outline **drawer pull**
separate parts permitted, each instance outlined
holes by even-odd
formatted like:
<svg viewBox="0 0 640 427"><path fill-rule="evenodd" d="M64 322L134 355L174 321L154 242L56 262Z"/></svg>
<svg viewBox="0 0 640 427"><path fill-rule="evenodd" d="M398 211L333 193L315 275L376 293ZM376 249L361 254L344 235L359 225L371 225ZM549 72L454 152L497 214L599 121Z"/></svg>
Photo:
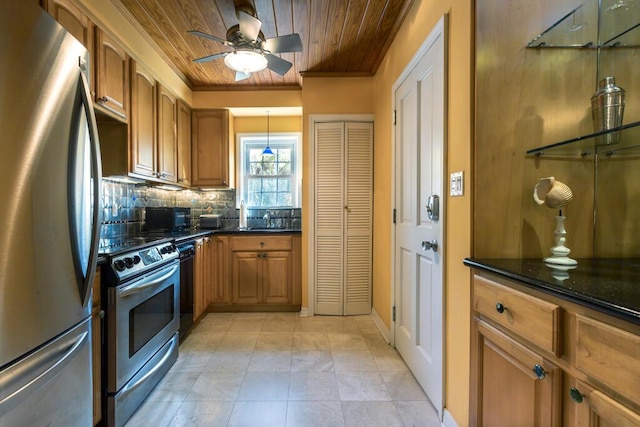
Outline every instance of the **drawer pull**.
<svg viewBox="0 0 640 427"><path fill-rule="evenodd" d="M506 308L502 303L497 303L496 306L496 311L501 314L506 310L507 310L507 306Z"/></svg>
<svg viewBox="0 0 640 427"><path fill-rule="evenodd" d="M569 393L572 400L577 403L582 403L583 401L583 397L584 397L580 391L576 388L575 387L571 387Z"/></svg>
<svg viewBox="0 0 640 427"><path fill-rule="evenodd" d="M544 379L546 377L546 373L542 366L541 366L537 364L533 367L533 371L537 378L540 380Z"/></svg>

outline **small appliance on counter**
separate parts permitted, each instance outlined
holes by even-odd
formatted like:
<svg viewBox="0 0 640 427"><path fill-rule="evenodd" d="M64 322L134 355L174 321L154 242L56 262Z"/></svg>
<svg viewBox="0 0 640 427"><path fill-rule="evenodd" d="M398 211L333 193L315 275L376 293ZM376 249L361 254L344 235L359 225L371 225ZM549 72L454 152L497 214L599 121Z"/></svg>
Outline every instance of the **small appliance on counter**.
<svg viewBox="0 0 640 427"><path fill-rule="evenodd" d="M200 222L200 229L218 229L222 228L222 223L221 219L219 215L211 214L208 214L199 216Z"/></svg>
<svg viewBox="0 0 640 427"><path fill-rule="evenodd" d="M189 229L191 225L191 212L190 208L182 207L145 207L145 220L144 231L162 232L175 232Z"/></svg>

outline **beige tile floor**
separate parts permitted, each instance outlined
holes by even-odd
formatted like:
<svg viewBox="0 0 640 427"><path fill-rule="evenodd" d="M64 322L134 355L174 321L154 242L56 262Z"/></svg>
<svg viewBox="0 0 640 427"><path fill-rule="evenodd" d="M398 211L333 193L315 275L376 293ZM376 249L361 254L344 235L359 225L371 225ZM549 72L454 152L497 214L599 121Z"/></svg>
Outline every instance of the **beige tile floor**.
<svg viewBox="0 0 640 427"><path fill-rule="evenodd" d="M428 427L440 425L435 410L397 352L386 343L370 316L301 318L297 313L227 313L207 315L180 346L180 356L175 364L128 423L126 427L141 426L191 426L303 427L412 426Z"/></svg>

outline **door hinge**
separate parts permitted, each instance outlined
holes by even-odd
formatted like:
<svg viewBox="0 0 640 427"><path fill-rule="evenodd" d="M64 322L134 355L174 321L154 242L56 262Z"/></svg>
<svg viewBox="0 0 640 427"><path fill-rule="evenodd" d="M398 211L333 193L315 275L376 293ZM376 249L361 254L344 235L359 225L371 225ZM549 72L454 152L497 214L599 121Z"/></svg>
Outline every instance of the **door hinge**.
<svg viewBox="0 0 640 427"><path fill-rule="evenodd" d="M395 110L393 110L393 125L396 125L396 121L397 111Z"/></svg>
<svg viewBox="0 0 640 427"><path fill-rule="evenodd" d="M394 305L392 308L392 321L396 322L396 308Z"/></svg>
<svg viewBox="0 0 640 427"><path fill-rule="evenodd" d="M393 211L393 215L392 216L393 224L396 224L396 210L394 207Z"/></svg>

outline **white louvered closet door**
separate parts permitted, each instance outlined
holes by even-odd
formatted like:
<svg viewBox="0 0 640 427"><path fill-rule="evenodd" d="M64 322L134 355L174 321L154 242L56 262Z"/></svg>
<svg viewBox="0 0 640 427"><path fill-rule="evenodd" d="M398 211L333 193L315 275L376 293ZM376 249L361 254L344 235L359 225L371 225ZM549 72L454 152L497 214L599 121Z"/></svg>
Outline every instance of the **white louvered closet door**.
<svg viewBox="0 0 640 427"><path fill-rule="evenodd" d="M373 123L332 122L315 124L315 195L316 199L315 212L315 245L316 263L315 268L316 314L339 315L369 314L371 310L372 242L372 151Z"/></svg>

